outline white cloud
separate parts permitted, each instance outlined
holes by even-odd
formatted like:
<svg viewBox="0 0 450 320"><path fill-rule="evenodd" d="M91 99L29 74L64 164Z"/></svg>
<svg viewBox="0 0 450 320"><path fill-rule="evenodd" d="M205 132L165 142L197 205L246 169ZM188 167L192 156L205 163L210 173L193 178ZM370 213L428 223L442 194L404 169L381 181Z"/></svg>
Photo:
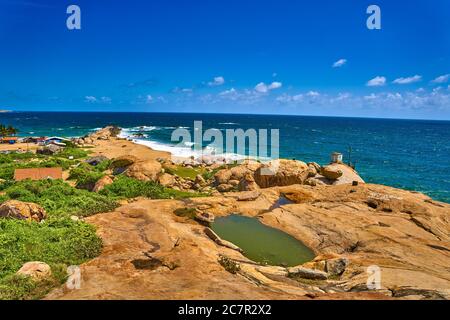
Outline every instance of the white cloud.
<svg viewBox="0 0 450 320"><path fill-rule="evenodd" d="M349 99L351 96L351 94L349 93L339 93L336 99L334 100L338 101L345 100L345 99Z"/></svg>
<svg viewBox="0 0 450 320"><path fill-rule="evenodd" d="M304 99L304 95L303 94L291 95L286 94L282 94L282 95L277 97L276 100L276 101L284 103L297 102L299 102L303 100Z"/></svg>
<svg viewBox="0 0 450 320"><path fill-rule="evenodd" d="M397 84L409 84L421 81L422 77L423 76L417 75L413 76L404 78L402 77L394 80L392 83Z"/></svg>
<svg viewBox="0 0 450 320"><path fill-rule="evenodd" d="M272 82L269 86L269 88L270 90L277 89L282 87L282 83L280 82Z"/></svg>
<svg viewBox="0 0 450 320"><path fill-rule="evenodd" d="M101 101L104 103L109 103L107 104L111 103L112 99L110 97L104 96L102 98L101 96Z"/></svg>
<svg viewBox="0 0 450 320"><path fill-rule="evenodd" d="M97 102L97 98L94 96L85 96L85 101L91 103Z"/></svg>
<svg viewBox="0 0 450 320"><path fill-rule="evenodd" d="M386 83L386 78L382 76L378 76L368 81L366 85L371 87L376 86L384 86Z"/></svg>
<svg viewBox="0 0 450 320"><path fill-rule="evenodd" d="M170 91L173 93L192 93L193 91L193 89L189 88L184 88L176 87Z"/></svg>
<svg viewBox="0 0 450 320"><path fill-rule="evenodd" d="M225 82L225 81L224 77L220 76L216 76L218 77L214 77L214 79L212 81L208 82L208 86L220 86L224 84Z"/></svg>
<svg viewBox="0 0 450 320"><path fill-rule="evenodd" d="M255 86L255 90L258 92L263 93L267 93L269 89L268 90L268 86L264 83L262 82L260 83Z"/></svg>
<svg viewBox="0 0 450 320"><path fill-rule="evenodd" d="M333 68L338 68L344 66L347 62L347 60L345 59L340 59L333 64Z"/></svg>
<svg viewBox="0 0 450 320"><path fill-rule="evenodd" d="M150 103L154 102L154 99L151 95L147 95L146 98L146 103L148 104L152 104Z"/></svg>
<svg viewBox="0 0 450 320"><path fill-rule="evenodd" d="M319 92L315 91L309 91L306 95L310 97L316 97L320 95Z"/></svg>
<svg viewBox="0 0 450 320"><path fill-rule="evenodd" d="M438 77L433 80L432 79L432 83L444 83L448 82L449 78L450 78L450 74L444 74L446 75L442 75Z"/></svg>
<svg viewBox="0 0 450 320"><path fill-rule="evenodd" d="M271 90L277 89L282 87L282 83L280 82L272 82L271 84L267 85L263 82L260 82L260 83L256 85L254 89L258 92L261 93L267 93Z"/></svg>
<svg viewBox="0 0 450 320"><path fill-rule="evenodd" d="M233 88L231 88L231 89L223 91L218 94L221 96L227 96L236 94L238 92Z"/></svg>

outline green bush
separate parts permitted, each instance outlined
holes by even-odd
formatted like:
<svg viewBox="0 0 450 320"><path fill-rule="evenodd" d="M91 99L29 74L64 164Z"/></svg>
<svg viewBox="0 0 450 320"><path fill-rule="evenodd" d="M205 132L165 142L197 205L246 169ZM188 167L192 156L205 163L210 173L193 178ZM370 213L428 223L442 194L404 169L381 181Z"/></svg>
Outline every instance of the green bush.
<svg viewBox="0 0 450 320"><path fill-rule="evenodd" d="M65 216L75 215L78 216L87 216L101 212L107 212L115 209L118 204L114 199L84 190L77 189L60 180L50 180L34 181L27 180L18 182L4 190L8 198L15 199L22 201L37 203L46 209L46 211L54 215Z"/></svg>
<svg viewBox="0 0 450 320"><path fill-rule="evenodd" d="M36 158L36 155L33 153L29 152L25 153L21 153L13 152L14 153L4 154L0 154L0 164L3 164L12 163L15 161L19 161L28 160L34 158Z"/></svg>
<svg viewBox="0 0 450 320"><path fill-rule="evenodd" d="M86 189L92 189L96 182L102 178L105 174L94 169L96 167L93 167L88 164L84 163L80 163L78 167L74 168L70 171L69 179L77 180L77 188Z"/></svg>
<svg viewBox="0 0 450 320"><path fill-rule="evenodd" d="M98 172L103 172L107 170L110 166L112 161L110 160L105 160L94 166L93 165L93 169Z"/></svg>
<svg viewBox="0 0 450 320"><path fill-rule="evenodd" d="M87 157L89 153L83 149L75 147L70 147L70 146L65 148L55 156L60 157L67 158L72 157L75 159L81 159Z"/></svg>
<svg viewBox="0 0 450 320"><path fill-rule="evenodd" d="M38 298L45 294L50 288L61 283L65 277L65 267L72 265L78 265L98 255L102 246L101 239L96 236L94 227L83 222L75 222L68 218L60 219L49 218L44 223L40 223L8 219L0 219L0 299L11 299ZM15 275L18 269L25 263L31 261L43 261L52 267L53 278L40 282L36 282L29 278Z"/></svg>
<svg viewBox="0 0 450 320"><path fill-rule="evenodd" d="M203 194L196 193L184 192L164 187L154 182L145 182L124 176L118 176L114 181L114 183L105 187L100 193L101 194L109 197L118 198L135 198L140 196L155 199L168 199L173 198L177 199L201 196Z"/></svg>

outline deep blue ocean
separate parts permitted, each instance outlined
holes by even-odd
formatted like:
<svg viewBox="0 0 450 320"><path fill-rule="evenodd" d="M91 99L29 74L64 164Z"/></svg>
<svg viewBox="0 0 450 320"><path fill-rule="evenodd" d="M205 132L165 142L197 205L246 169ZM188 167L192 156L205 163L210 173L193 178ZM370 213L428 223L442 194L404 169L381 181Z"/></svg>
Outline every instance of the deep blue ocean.
<svg viewBox="0 0 450 320"><path fill-rule="evenodd" d="M171 142L172 131L177 128L192 128L194 120L203 120L203 129L215 128L220 130L241 128L245 130L250 129L280 129L280 158L293 158L307 162L315 161L321 164L329 163L331 152L337 151L344 154L344 161L348 160L348 151L351 146L351 158L363 179L367 182L387 185L395 187L423 192L438 200L450 203L450 121L406 120L326 117L262 115L147 113L72 113L40 112L13 112L0 114L0 124L16 126L20 131L18 136L61 136L70 137L84 135L98 128L111 124L125 128L125 133L142 132L145 136L144 141L154 148L171 151L175 142Z"/></svg>

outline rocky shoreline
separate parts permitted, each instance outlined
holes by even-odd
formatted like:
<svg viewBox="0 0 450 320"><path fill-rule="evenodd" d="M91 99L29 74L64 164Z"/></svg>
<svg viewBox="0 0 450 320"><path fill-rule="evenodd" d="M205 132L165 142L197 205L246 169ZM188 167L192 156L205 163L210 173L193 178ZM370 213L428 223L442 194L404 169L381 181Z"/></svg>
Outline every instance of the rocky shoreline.
<svg viewBox="0 0 450 320"><path fill-rule="evenodd" d="M46 299L393 299L450 299L450 205L435 201L422 194L379 185L366 184L353 169L343 164L321 165L292 160L279 160L275 163L278 170L272 175L263 175L262 171L272 166L251 161L225 167L223 163L212 163L207 159L189 159L181 163L172 162L169 154L156 151L117 137L117 129L108 127L75 142L82 147L91 146L95 156L103 156L112 160L110 175L94 188L98 190L111 183L119 173L138 180L157 182L170 188L208 195L184 200L165 200L133 199L113 212L98 214L85 220L96 226L104 245L102 255L82 265L83 286L80 290L56 289ZM262 265L247 259L237 247L213 234L203 225L213 221L215 217L226 216L235 213L257 218L265 224L284 231L304 243L315 252L316 257L313 261L291 268ZM368 271L369 266L377 266L381 271L381 288L374 290L367 288ZM194 213L193 217L174 214L181 209ZM290 203L275 206L280 197L288 199Z"/></svg>

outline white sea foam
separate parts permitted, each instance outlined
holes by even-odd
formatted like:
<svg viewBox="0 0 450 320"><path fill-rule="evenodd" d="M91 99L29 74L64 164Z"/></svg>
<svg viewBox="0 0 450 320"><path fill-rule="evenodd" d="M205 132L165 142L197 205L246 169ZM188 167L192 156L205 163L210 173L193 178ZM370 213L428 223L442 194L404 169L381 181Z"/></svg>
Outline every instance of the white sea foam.
<svg viewBox="0 0 450 320"><path fill-rule="evenodd" d="M155 141L147 139L137 138L133 136L134 128L124 128L119 135L120 138L124 138L128 139L134 143L146 146L154 150L161 151L169 152L173 157L178 158L183 158L188 159L194 157L194 159L198 159L204 157L210 157L219 159L223 159L227 162L237 161L249 158L246 156L233 153L224 153L216 154L216 149L210 146L207 146L201 150L196 150L191 147L196 144L193 142L184 142L182 146Z"/></svg>

